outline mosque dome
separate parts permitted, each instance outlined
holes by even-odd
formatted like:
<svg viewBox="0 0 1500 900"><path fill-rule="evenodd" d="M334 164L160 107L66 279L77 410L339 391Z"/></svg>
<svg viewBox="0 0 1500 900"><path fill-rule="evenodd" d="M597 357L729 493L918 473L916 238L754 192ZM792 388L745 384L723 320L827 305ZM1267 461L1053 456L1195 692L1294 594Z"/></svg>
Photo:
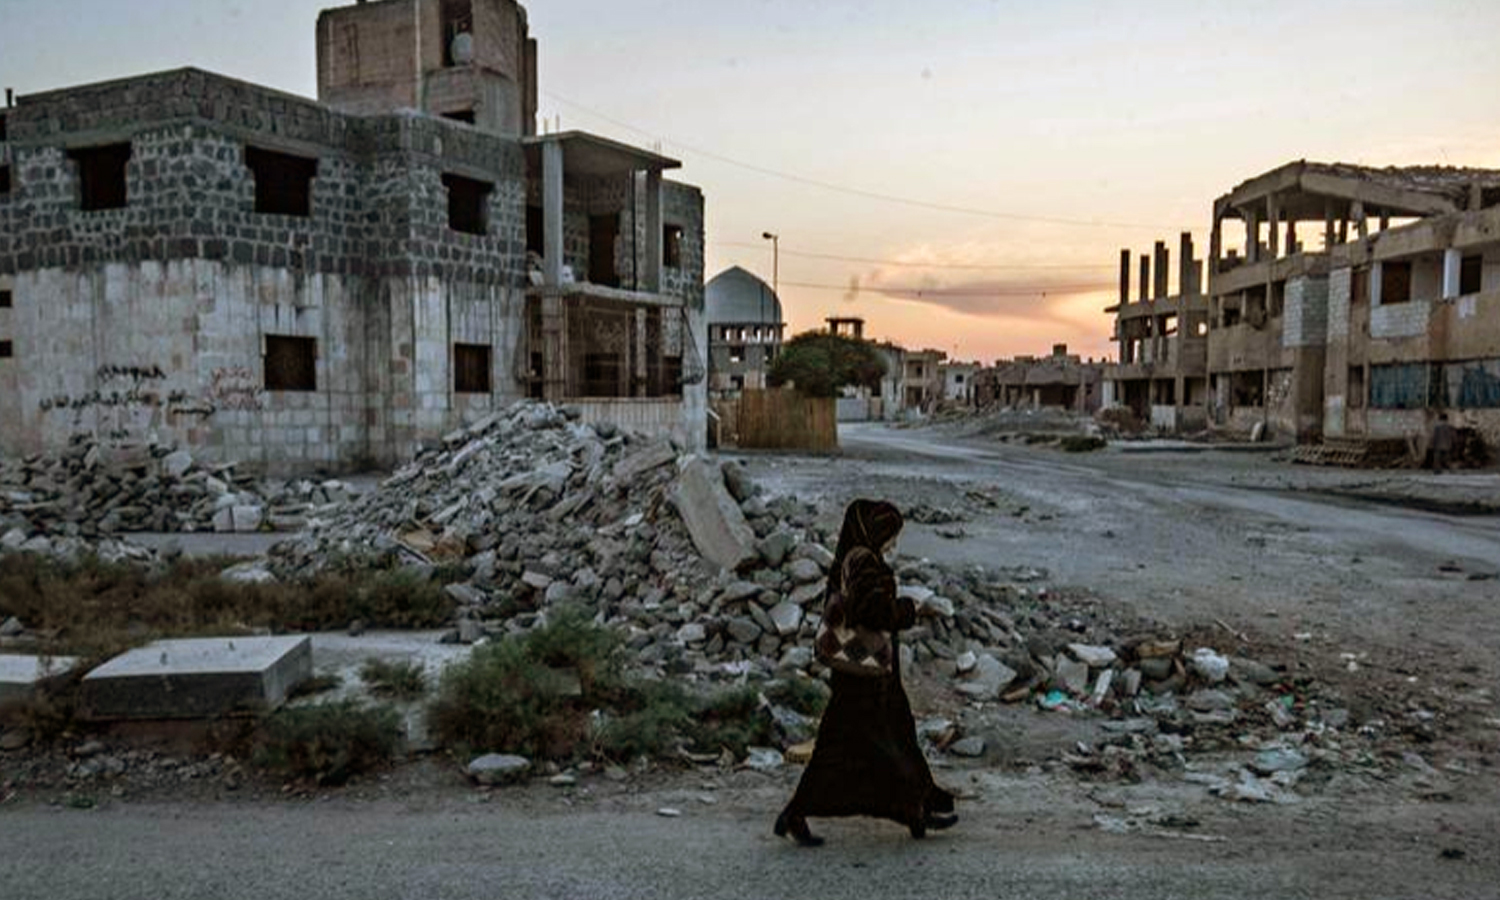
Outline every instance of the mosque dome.
<svg viewBox="0 0 1500 900"><path fill-rule="evenodd" d="M779 325L783 323L781 304L771 286L745 269L735 266L714 277L705 287L706 316L709 324L736 324Z"/></svg>

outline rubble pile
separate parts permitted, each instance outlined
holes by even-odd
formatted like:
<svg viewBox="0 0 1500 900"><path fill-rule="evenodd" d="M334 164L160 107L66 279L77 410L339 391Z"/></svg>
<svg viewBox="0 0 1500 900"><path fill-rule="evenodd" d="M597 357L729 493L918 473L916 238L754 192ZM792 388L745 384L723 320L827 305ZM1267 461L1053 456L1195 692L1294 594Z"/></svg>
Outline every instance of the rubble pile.
<svg viewBox="0 0 1500 900"><path fill-rule="evenodd" d="M349 501L354 493L343 483L295 481L273 490L232 464L201 466L189 452L168 445L110 444L79 435L66 449L54 455L37 455L15 460L0 460L0 534L9 535L8 542L65 538L95 539L114 534L149 531L160 532L296 530L329 505Z"/></svg>

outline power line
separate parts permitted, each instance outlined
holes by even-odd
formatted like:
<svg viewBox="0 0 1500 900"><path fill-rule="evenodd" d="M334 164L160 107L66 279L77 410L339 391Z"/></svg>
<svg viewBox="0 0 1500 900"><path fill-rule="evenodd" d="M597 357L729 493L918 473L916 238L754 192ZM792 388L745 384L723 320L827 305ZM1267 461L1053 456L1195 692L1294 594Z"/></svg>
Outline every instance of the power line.
<svg viewBox="0 0 1500 900"><path fill-rule="evenodd" d="M1115 264L960 264L928 263L800 251L783 248L779 251L782 255L802 258L860 263L937 270L964 270L971 271L994 270L1060 270L1113 269ZM748 248L769 251L769 247L764 243L725 241L716 241L717 246Z"/></svg>
<svg viewBox="0 0 1500 900"><path fill-rule="evenodd" d="M931 297L977 298L1026 296L1071 295L1111 289L1117 286L1109 283L1049 286L987 290L950 290L934 288L869 286L855 283L844 285L825 284L805 282L791 282L783 280L781 285L814 290L824 290L854 293L868 292L889 295L911 295L918 298Z"/></svg>
<svg viewBox="0 0 1500 900"><path fill-rule="evenodd" d="M1081 227L1153 230L1172 230L1181 227L1168 225L1064 218L994 211L909 198L834 183L773 169L730 157L640 128L548 91L542 91L544 95L555 101L647 138L662 141L703 157L763 175L834 192L918 208L995 219Z"/></svg>

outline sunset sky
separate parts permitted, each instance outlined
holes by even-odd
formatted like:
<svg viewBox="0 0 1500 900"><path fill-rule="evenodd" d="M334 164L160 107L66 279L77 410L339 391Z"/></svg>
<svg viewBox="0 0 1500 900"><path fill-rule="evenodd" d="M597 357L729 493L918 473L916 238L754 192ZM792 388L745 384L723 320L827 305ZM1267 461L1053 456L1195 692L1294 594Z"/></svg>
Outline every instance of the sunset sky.
<svg viewBox="0 0 1500 900"><path fill-rule="evenodd" d="M676 177L702 186L707 198L708 276L736 263L771 279L770 231L781 235L781 291L791 331L814 327L827 315L863 316L872 335L982 361L1066 344L1086 356L1107 355L1118 251L1128 245L1138 254L1188 228L1204 249L1212 199L1246 178L1297 158L1382 165L1424 163L1500 167L1500 3L1489 0L1262 2L1255 3L932 0L923 3L841 0L674 0L538 0L527 6L541 53L542 115L551 121L653 147L686 163ZM0 84L24 93L189 64L312 97L315 93L313 30L319 0L72 0L0 0Z"/></svg>

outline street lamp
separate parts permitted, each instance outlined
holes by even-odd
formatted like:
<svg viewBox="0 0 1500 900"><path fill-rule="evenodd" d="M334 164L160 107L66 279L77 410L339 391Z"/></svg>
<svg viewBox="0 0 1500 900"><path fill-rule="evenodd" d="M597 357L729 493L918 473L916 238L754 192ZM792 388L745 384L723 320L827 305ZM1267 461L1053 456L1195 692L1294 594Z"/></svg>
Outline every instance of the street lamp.
<svg viewBox="0 0 1500 900"><path fill-rule="evenodd" d="M772 241L773 245L773 292L779 299L779 235L769 232L763 232L763 239Z"/></svg>

